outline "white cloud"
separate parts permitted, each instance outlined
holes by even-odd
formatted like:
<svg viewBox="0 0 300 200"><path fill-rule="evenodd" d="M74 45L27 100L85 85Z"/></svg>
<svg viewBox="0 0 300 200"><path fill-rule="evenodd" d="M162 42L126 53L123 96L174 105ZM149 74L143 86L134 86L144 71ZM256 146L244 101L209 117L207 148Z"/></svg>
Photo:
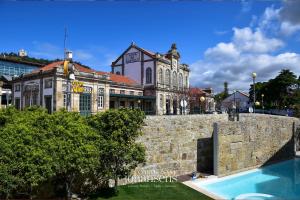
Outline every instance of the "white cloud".
<svg viewBox="0 0 300 200"><path fill-rule="evenodd" d="M239 56L239 52L236 50L235 46L231 43L218 43L216 47L210 48L206 50L204 54L205 54L206 57L211 58L218 60L222 60L223 61L229 59L233 59Z"/></svg>
<svg viewBox="0 0 300 200"><path fill-rule="evenodd" d="M239 89L244 91L248 91L252 80L251 75L252 71L258 74L257 81L265 81L277 75L280 70L284 68L288 68L297 73L300 73L300 55L292 52L280 53L276 55L274 52L285 44L281 40L274 38L267 38L258 28L255 32L251 28L247 27L245 28L233 28L233 35L232 40L228 43L220 42L215 47L209 48L205 51L203 59L196 62L191 65L191 84L203 87L213 87L218 92L223 89L223 84L225 81L229 82L229 87L232 89Z"/></svg>
<svg viewBox="0 0 300 200"><path fill-rule="evenodd" d="M203 59L197 61L191 65L191 85L203 87L213 87L218 92L223 91L223 82L228 81L230 90L237 89L242 90L247 92L252 82L251 73L254 72L258 73L257 81L266 81L274 77L283 69L289 69L299 75L300 73L300 54L293 52L283 52L283 48L286 44L283 40L300 32L300 0L291 1L284 0L282 7L276 8L273 6L267 7L260 17L253 15L249 27L239 28L233 27L233 36L229 42L221 42L209 48L205 51Z"/></svg>
<svg viewBox="0 0 300 200"><path fill-rule="evenodd" d="M287 21L285 21L281 23L280 28L280 32L283 34L289 36L287 35L292 35L294 33L299 31L300 29L300 24L294 25Z"/></svg>
<svg viewBox="0 0 300 200"><path fill-rule="evenodd" d="M90 53L85 50L75 50L74 53L74 57L75 55L76 59L81 60L88 60L94 58L94 56Z"/></svg>
<svg viewBox="0 0 300 200"><path fill-rule="evenodd" d="M273 51L283 46L284 44L281 40L273 38L269 38L265 37L263 33L258 29L254 32L248 27L240 29L238 28L233 28L234 34L233 41L236 47L240 50L244 52L261 53Z"/></svg>

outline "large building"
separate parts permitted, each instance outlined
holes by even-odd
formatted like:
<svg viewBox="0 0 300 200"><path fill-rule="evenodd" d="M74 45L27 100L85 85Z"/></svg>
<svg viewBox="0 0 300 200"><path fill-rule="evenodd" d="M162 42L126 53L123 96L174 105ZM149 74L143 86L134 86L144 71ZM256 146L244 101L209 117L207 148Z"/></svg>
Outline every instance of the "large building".
<svg viewBox="0 0 300 200"><path fill-rule="evenodd" d="M10 82L12 79L12 77L20 76L22 74L27 74L43 66L42 64L25 61L24 62L21 58L18 60L5 55L6 54L2 54L1 56L0 54L0 80L3 84L0 84L1 89L0 98L1 105L9 105L11 102L11 86ZM27 53L23 50L18 54L22 53L22 56L25 55L24 52Z"/></svg>
<svg viewBox="0 0 300 200"><path fill-rule="evenodd" d="M67 110L79 112L83 115L88 115L106 110L110 108L118 108L123 107L140 108L144 100L149 98L143 96L143 88L128 77L104 72L99 72L73 62L75 80L70 80L66 75L64 69L64 61L58 61L47 65L31 73L22 75L12 80L13 84L13 103L18 109L22 109L28 106L36 105L45 107L49 113L56 111L62 108L66 108Z"/></svg>
<svg viewBox="0 0 300 200"><path fill-rule="evenodd" d="M180 55L177 49L176 44L172 44L171 49L166 53L156 53L143 49L132 43L112 64L112 68L111 72L115 74L127 76L143 86L144 90L144 95L152 97L152 99L146 100L144 106L145 111L154 112L157 114L179 114L183 112L182 102L187 100L187 97L189 85L189 65L180 63Z"/></svg>
<svg viewBox="0 0 300 200"><path fill-rule="evenodd" d="M154 53L141 48L132 43L112 64L112 72L110 73L97 71L74 62L70 59L66 61L57 61L35 70L33 72L14 77L12 81L13 85L13 103L18 109L22 109L28 106L37 105L47 108L50 113L65 107L67 110L80 112L83 115L88 115L112 108L140 108L147 114L180 114L187 111L189 89L189 70L188 65L180 63L180 56L174 43L166 54ZM72 79L65 72L71 65Z"/></svg>

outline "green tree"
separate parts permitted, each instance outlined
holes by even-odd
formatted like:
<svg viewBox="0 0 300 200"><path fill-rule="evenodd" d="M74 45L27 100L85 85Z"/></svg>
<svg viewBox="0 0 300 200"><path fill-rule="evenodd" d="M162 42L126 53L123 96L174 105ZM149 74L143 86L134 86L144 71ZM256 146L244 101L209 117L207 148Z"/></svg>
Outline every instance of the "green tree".
<svg viewBox="0 0 300 200"><path fill-rule="evenodd" d="M41 127L46 120L48 115L45 110L41 109L31 108L31 110L27 110L20 112L12 108L1 111L0 117L2 124L0 131L0 186L0 193L8 198L11 195L17 195L20 193L26 194L31 198L38 185L54 174L53 167L48 163L51 163L51 156L46 152L45 143L46 132Z"/></svg>
<svg viewBox="0 0 300 200"><path fill-rule="evenodd" d="M140 143L136 143L136 138L142 134L141 129L142 124L145 117L145 113L139 110L126 109L122 109L116 110L113 109L90 117L89 120L90 125L102 136L105 141L103 147L102 145L103 152L99 158L101 162L96 172L100 178L101 177L105 180L113 179L115 182L115 188L117 191L118 181L119 178L124 178L130 175L131 171L136 168L138 164L145 162L145 152L144 148Z"/></svg>
<svg viewBox="0 0 300 200"><path fill-rule="evenodd" d="M100 160L98 159L101 151L100 141L100 137L88 124L85 118L74 112L67 112L65 109L50 115L50 122L48 128L48 132L52 135L47 139L48 153L52 155L53 163L56 175L62 183L65 189L66 194L69 198L73 192L71 191L77 187L73 183L78 182L75 177L79 177L82 181L80 185L84 185L85 180L93 169L99 165Z"/></svg>

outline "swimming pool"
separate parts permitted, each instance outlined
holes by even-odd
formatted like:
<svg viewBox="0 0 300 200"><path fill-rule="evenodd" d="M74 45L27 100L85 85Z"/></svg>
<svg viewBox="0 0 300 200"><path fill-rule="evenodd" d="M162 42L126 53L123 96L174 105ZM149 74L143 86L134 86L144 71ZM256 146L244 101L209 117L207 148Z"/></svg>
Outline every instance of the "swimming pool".
<svg viewBox="0 0 300 200"><path fill-rule="evenodd" d="M300 159L294 159L286 161L264 167L258 169L252 170L221 178L212 180L202 181L197 180L193 181L194 185L208 192L218 196L225 199L249 200L268 199L287 199L296 200L300 199Z"/></svg>

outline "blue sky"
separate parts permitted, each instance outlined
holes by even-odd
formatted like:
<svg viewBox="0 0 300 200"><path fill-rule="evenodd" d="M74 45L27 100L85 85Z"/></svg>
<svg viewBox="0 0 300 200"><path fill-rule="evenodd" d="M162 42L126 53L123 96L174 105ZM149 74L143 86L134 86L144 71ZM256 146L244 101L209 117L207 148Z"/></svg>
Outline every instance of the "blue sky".
<svg viewBox="0 0 300 200"><path fill-rule="evenodd" d="M281 1L159 1L152 2L146 1L133 1L121 2L117 1L77 2L20 2L0 1L1 31L0 44L0 52L15 52L22 48L26 50L30 56L54 59L63 57L63 50L64 28L67 27L68 32L67 47L74 52L74 59L99 70L110 71L110 63L134 41L138 46L157 52L166 52L170 47L171 43L176 42L182 57L181 61L190 65L192 70L191 75L191 84L203 87L213 87L220 91L223 81L228 81L231 88L247 90L249 84L247 77L251 70L256 70L261 73L259 80L263 80L272 76L280 70L280 65L291 65L292 71L298 59L300 46L299 23L288 16L283 17L282 10L290 8ZM265 57L268 61L263 60L259 63L252 63L259 66L243 66L250 57L254 58ZM275 63L269 63L277 58L276 67L272 67ZM285 53L293 53L295 57L290 57ZM292 59L288 62L279 61L281 60ZM269 8L270 14L266 14ZM286 26L285 22L290 22Z"/></svg>

